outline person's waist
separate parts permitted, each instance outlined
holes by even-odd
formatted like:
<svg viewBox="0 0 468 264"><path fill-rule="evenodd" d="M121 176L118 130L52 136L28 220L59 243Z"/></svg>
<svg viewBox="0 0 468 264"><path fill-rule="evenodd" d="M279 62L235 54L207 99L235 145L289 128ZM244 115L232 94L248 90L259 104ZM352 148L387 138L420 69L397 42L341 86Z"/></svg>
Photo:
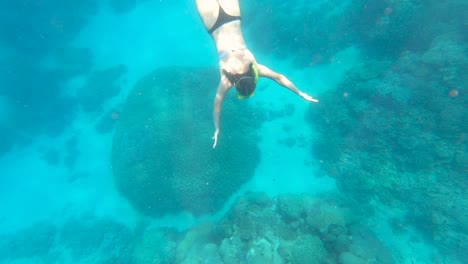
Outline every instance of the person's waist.
<svg viewBox="0 0 468 264"><path fill-rule="evenodd" d="M218 57L220 60L225 58L228 53L233 52L239 50L241 50L246 49L246 45L241 45L237 47L232 49L226 49L218 52Z"/></svg>

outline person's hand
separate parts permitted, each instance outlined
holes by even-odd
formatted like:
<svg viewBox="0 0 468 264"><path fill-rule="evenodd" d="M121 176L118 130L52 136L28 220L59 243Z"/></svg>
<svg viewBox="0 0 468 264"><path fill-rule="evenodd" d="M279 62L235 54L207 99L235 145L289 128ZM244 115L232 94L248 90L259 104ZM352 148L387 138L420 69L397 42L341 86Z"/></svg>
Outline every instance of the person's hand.
<svg viewBox="0 0 468 264"><path fill-rule="evenodd" d="M211 138L214 140L213 149L216 147L217 143L218 136L219 132L218 128L215 132L213 137Z"/></svg>
<svg viewBox="0 0 468 264"><path fill-rule="evenodd" d="M318 100L305 93L301 92L299 92L299 96L300 96L304 99L310 102L318 102Z"/></svg>

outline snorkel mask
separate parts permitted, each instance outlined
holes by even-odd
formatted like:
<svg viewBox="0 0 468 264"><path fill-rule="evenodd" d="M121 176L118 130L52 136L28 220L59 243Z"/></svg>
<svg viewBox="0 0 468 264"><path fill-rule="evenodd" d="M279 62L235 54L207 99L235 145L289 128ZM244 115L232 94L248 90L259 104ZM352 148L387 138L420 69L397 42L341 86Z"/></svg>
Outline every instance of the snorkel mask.
<svg viewBox="0 0 468 264"><path fill-rule="evenodd" d="M244 99L252 97L254 95L254 91L256 87L256 84L258 80L258 71L256 67L253 63L250 62L249 69L246 73L240 74L231 74L226 71L223 71L226 76L236 89L238 93L237 96L238 99Z"/></svg>

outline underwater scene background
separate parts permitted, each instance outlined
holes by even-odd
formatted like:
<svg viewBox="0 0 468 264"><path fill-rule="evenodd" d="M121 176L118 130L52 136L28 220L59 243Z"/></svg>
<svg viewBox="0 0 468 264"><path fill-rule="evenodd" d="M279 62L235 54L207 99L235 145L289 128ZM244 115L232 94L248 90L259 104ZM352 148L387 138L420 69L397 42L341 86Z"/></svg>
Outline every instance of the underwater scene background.
<svg viewBox="0 0 468 264"><path fill-rule="evenodd" d="M241 0L242 25L247 44L259 62L289 77L300 89L321 101L317 104L308 103L268 80L260 79L255 98L237 101L235 93L229 93L224 103L218 148L212 149L212 105L219 76L217 52L198 15L194 1L142 0L59 1L51 0L1 0L0 11L0 263L285 263L304 264L327 263L351 264L366 263L466 263L468 259L467 103L468 65L468 1L459 0L319 0L315 1Z"/></svg>

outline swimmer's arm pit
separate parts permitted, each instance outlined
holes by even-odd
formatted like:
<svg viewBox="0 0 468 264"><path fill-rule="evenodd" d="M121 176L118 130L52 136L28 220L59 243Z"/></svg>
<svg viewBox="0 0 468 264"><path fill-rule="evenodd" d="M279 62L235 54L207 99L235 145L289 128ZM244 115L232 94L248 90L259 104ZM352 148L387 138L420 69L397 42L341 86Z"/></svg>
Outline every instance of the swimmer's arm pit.
<svg viewBox="0 0 468 264"><path fill-rule="evenodd" d="M268 78L275 81L276 82L280 85L288 89L301 97L306 100L312 102L318 102L318 100L313 98L309 95L301 91L289 80L283 75L275 72L263 65L259 64L256 64L259 74L259 76Z"/></svg>

